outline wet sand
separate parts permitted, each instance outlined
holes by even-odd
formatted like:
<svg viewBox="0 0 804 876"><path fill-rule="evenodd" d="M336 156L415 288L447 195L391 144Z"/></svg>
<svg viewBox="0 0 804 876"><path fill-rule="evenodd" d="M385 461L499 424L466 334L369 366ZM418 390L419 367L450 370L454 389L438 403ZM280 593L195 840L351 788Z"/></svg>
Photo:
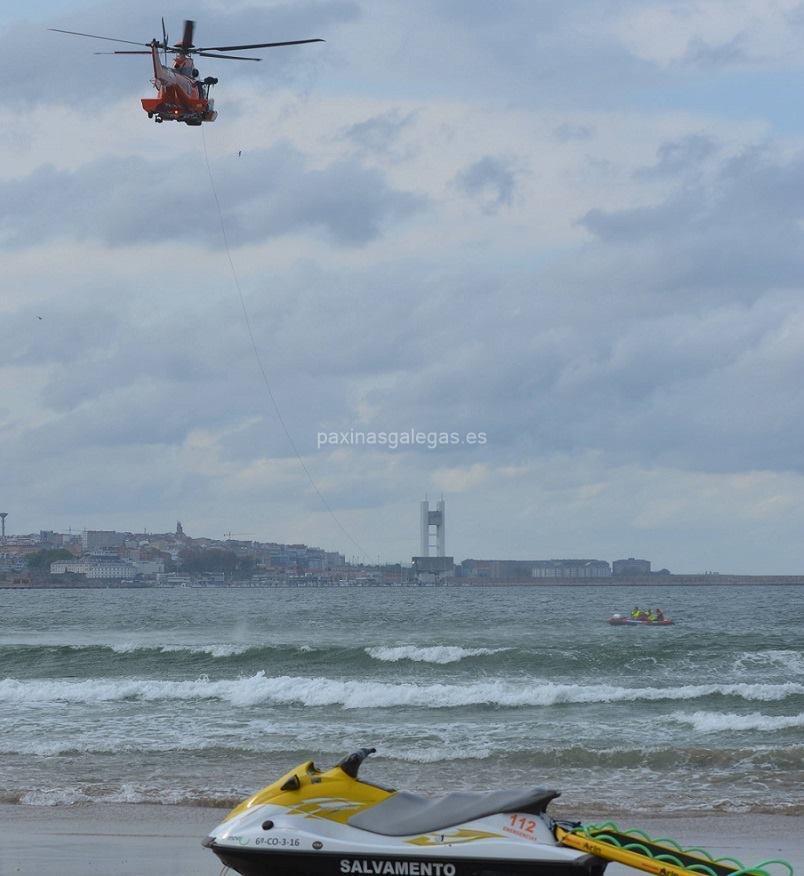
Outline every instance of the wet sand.
<svg viewBox="0 0 804 876"><path fill-rule="evenodd" d="M178 806L134 805L115 804L42 807L0 804L0 876L151 876L217 876L221 869L216 857L199 843L222 818L226 810ZM804 816L740 815L675 816L671 817L621 817L616 820L623 826L638 826L654 836L671 836L687 846L702 846L715 854L730 854L752 865L770 858L784 858L792 864L796 873L804 874ZM614 864L607 869L607 876L636 872Z"/></svg>

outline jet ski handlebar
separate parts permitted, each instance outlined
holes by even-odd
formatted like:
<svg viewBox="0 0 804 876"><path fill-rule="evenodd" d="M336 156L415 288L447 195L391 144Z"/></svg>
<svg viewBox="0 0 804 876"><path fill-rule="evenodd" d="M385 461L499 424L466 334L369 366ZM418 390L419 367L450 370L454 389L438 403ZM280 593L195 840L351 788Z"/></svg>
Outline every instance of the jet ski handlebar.
<svg viewBox="0 0 804 876"><path fill-rule="evenodd" d="M367 757L376 752L376 748L361 748L345 757L337 764L345 774L353 778L357 778L358 772L362 763Z"/></svg>

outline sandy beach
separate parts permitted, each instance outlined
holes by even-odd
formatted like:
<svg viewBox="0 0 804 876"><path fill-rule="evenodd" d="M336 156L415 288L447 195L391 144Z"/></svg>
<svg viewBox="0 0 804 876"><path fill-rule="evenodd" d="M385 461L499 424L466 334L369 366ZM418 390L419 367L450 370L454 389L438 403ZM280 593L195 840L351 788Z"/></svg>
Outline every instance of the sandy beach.
<svg viewBox="0 0 804 876"><path fill-rule="evenodd" d="M12 805L0 805L0 876L42 876L47 873L62 876L150 876L216 876L221 870L216 858L199 843L226 811L197 807L117 804L43 807ZM797 873L804 872L804 816L747 815L654 817L618 818L620 824L638 826L655 835L669 835L686 844L700 846L719 854L729 854L753 865L770 858L783 858L790 862ZM634 872L618 865L610 865L606 874Z"/></svg>

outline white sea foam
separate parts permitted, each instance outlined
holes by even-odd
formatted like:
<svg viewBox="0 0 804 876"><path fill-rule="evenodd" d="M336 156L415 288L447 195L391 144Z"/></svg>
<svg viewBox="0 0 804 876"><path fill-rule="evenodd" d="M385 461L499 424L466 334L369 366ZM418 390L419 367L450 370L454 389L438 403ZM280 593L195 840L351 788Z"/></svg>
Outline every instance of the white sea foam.
<svg viewBox="0 0 804 876"><path fill-rule="evenodd" d="M310 706L340 706L346 709L366 709L405 706L443 708L483 705L501 707L548 706L561 703L590 703L676 700L687 701L717 695L736 697L751 701L777 701L804 693L804 685L792 682L775 684L751 683L682 685L675 687L625 687L607 684L565 684L534 679L517 681L489 678L473 682L446 684L395 683L331 679L322 677L268 676L262 671L252 676L210 681L207 677L184 681L150 680L146 679L26 680L7 679L0 681L0 702L28 705L62 702L87 704L126 700L160 701L214 699L240 706L249 706L264 703L286 704L295 703Z"/></svg>
<svg viewBox="0 0 804 876"><path fill-rule="evenodd" d="M29 791L20 798L20 803L25 805L42 806L60 806L91 802L93 798L78 788L44 788Z"/></svg>
<svg viewBox="0 0 804 876"><path fill-rule="evenodd" d="M685 714L681 713L670 716L671 720L681 723L692 725L696 731L704 733L712 733L732 731L774 731L791 728L804 727L804 713L792 716L770 716L755 712L743 715L731 713L723 713L703 711L698 711L693 713Z"/></svg>
<svg viewBox="0 0 804 876"><path fill-rule="evenodd" d="M250 644L214 643L197 643L167 642L135 640L124 642L98 642L95 647L108 648L116 653L125 654L140 652L157 651L161 653L176 653L207 654L216 658L233 656L244 653L254 646ZM70 647L79 650L89 646L85 645L71 645Z"/></svg>
<svg viewBox="0 0 804 876"><path fill-rule="evenodd" d="M457 662L470 657L490 655L510 650L506 648L465 648L458 646L439 645L435 646L418 646L409 644L395 646L377 647L368 647L364 649L367 654L374 659L386 662L396 662L404 660L437 664L445 664Z"/></svg>
<svg viewBox="0 0 804 876"><path fill-rule="evenodd" d="M82 650L89 647L108 648L116 653L125 654L130 653L147 648L151 648L154 646L146 646L140 643L132 641L124 642L111 642L107 643L103 642L82 644L74 643L67 644L66 646L74 650Z"/></svg>
<svg viewBox="0 0 804 876"><path fill-rule="evenodd" d="M202 752L223 747L221 741L214 737L207 739L200 737L177 740L144 740L132 741L124 738L92 739L65 739L49 742L27 739L0 741L0 755L21 754L39 757L49 757L78 754L124 754L186 752ZM492 742L477 742L457 749L454 745L385 746L383 750L383 757L410 763L436 763L472 759L485 759L499 752ZM255 739L242 738L228 743L226 749L266 754L279 754L301 748L300 744L281 740L274 742L263 738ZM327 746L328 740L321 738L314 747L318 751ZM344 741L341 747L346 749L350 743Z"/></svg>
<svg viewBox="0 0 804 876"><path fill-rule="evenodd" d="M20 797L19 802L24 805L39 806L67 806L88 803L155 803L170 805L181 803L188 799L187 795L179 791L152 787L137 787L131 783L123 783L118 790L97 791L89 794L82 787L42 788L29 791Z"/></svg>
<svg viewBox="0 0 804 876"><path fill-rule="evenodd" d="M254 646L246 644L212 644L198 645L176 644L167 644L159 647L160 652L165 653L177 652L200 653L208 654L216 658L233 656L244 653Z"/></svg>
<svg viewBox="0 0 804 876"><path fill-rule="evenodd" d="M184 796L180 791L158 787L137 787L131 783L123 783L118 791L106 795L104 799L109 802L131 803L152 802L158 802L164 804L176 804L183 801Z"/></svg>
<svg viewBox="0 0 804 876"><path fill-rule="evenodd" d="M408 748L383 748L383 756L388 758L410 763L425 764L445 763L451 761L476 760L484 760L500 752L493 744L483 745L479 743L470 748L466 748L456 751L453 745L440 747L432 746L420 746Z"/></svg>
<svg viewBox="0 0 804 876"><path fill-rule="evenodd" d="M207 654L217 658L233 656L244 653L254 648L283 647L279 645L264 645L260 643L243 643L167 642L155 639L97 640L84 639L67 641L57 638L43 638L39 637L25 640L18 639L0 642L1 647L11 647L67 648L74 651L81 651L94 648L110 650L118 654L132 654L140 652ZM303 647L298 650L313 650Z"/></svg>
<svg viewBox="0 0 804 876"><path fill-rule="evenodd" d="M735 670L739 671L764 667L772 667L780 669L791 675L804 675L804 653L794 650L771 649L766 651L752 652L745 652L735 659L733 666Z"/></svg>
<svg viewBox="0 0 804 876"><path fill-rule="evenodd" d="M25 754L44 757L49 757L75 753L112 754L148 752L195 752L221 747L222 743L214 734L207 738L200 736L185 736L181 739L155 737L147 739L131 739L122 734L118 736L109 733L104 738L83 736L63 738L51 741L43 741L33 737L10 739L6 736L0 743L0 754ZM266 750L264 746L253 750Z"/></svg>

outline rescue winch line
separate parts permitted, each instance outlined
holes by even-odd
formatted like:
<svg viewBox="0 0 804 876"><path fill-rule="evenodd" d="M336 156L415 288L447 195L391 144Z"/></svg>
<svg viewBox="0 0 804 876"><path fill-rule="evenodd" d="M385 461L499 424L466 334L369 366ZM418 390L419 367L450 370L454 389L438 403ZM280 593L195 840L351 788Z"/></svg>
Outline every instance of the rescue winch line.
<svg viewBox="0 0 804 876"><path fill-rule="evenodd" d="M345 527L318 486L303 458L287 425L276 397L273 391L257 345L250 316L231 252L230 244L209 158L204 129L201 125L201 137L206 168L208 173L212 193L218 216L222 239L234 286L237 292L245 325L255 359L273 409L287 441L307 479L325 509L343 534L365 560L370 556Z"/></svg>

